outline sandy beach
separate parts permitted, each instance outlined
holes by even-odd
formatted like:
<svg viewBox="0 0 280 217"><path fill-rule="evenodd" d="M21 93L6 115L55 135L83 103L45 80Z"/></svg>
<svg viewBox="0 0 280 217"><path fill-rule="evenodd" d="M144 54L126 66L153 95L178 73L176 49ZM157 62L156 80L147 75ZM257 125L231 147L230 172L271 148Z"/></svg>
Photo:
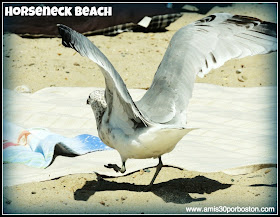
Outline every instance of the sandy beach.
<svg viewBox="0 0 280 217"><path fill-rule="evenodd" d="M5 45L4 48L4 61L5 65L4 82L4 88L13 89L21 85L26 85L33 92L43 88L53 86L60 87L62 86L105 87L104 78L97 65L88 59L80 56L74 50L65 48L61 43L61 38L41 38L35 39L23 38L14 34L8 34L4 36ZM256 16L261 19L272 22L276 22L276 15L271 12L272 5L251 4L235 4L231 7L215 7L205 15L194 13L186 13L176 21L166 28L169 31L158 33L148 33L128 32L120 34L114 37L104 36L90 36L89 38L108 58L122 77L128 88L142 88L146 89L150 87L152 80L166 50L170 40L176 31L187 24L211 14L219 12L226 12L248 16ZM277 56L275 52L267 55L261 55L228 61L221 67L213 70L203 78L197 77L196 82L201 82L233 87L248 87L276 85L276 62Z"/></svg>
<svg viewBox="0 0 280 217"><path fill-rule="evenodd" d="M203 173L165 166L160 173L155 182L154 187L150 192L141 192L150 181L155 171L155 167L139 171L117 178L103 176L96 174L74 174L47 181L23 184L4 188L3 213L29 213L135 213L139 214L156 213L199 213L203 211L186 211L186 207L192 208L220 207L220 211L204 211L212 213L226 213L230 208L243 207L249 207L267 208L263 211L255 210L250 213L276 213L277 205L277 168L264 168L252 173L241 175L229 175L221 172L209 173ZM65 48L61 43L61 38L23 38L14 34L4 34L4 88L13 89L21 85L26 85L32 93L47 87L105 87L104 78L96 64L78 54L74 50ZM184 13L183 16L169 26L166 32L154 33L143 33L125 32L114 37L98 36L90 36L89 38L108 58L122 77L128 88L148 89L171 38L176 31L187 24L211 14L219 12L226 12L257 17L263 20L273 22L277 20L276 14L270 12L274 6L270 4L234 4L229 7L214 7L205 15L194 13ZM203 78L197 77L196 82L200 82L231 87L252 87L277 86L277 52L268 54L228 61L225 65L212 71ZM231 213L243 213L235 210Z"/></svg>
<svg viewBox="0 0 280 217"><path fill-rule="evenodd" d="M197 212L186 212L186 207L215 207L224 206L220 210L225 212L233 207L258 207L259 209L273 207L276 211L276 200L277 196L276 187L277 168L263 169L253 173L245 175L232 176L222 173L200 173L193 171L188 171L170 167L164 167L155 182L154 187L150 192L142 192L144 188L149 182L155 172L155 168L151 168L149 172L139 171L124 177L112 178L99 178L94 174L79 174L71 175L54 180L20 185L4 188L4 208L5 213L112 213L133 213L137 214L146 213L172 213L189 214Z"/></svg>

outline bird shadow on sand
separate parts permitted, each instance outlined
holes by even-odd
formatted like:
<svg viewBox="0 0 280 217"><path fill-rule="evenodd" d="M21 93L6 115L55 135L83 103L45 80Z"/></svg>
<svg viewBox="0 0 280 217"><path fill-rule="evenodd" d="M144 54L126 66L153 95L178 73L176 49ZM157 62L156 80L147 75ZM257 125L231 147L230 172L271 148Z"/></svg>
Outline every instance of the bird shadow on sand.
<svg viewBox="0 0 280 217"><path fill-rule="evenodd" d="M154 184L149 192L153 193L168 203L170 202L178 204L185 204L197 201L202 201L207 199L203 197L199 198L192 198L188 193L195 193L202 194L206 193L209 194L216 191L225 189L230 187L232 184L223 184L215 180L202 176L197 176L193 178L179 178L170 180L165 182ZM74 192L74 199L81 201L86 201L97 192L106 191L111 191L124 190L138 192L142 192L146 189L147 185L137 185L130 183L120 183L112 181L108 181L104 179L99 177L98 180L87 181L82 188L78 189Z"/></svg>

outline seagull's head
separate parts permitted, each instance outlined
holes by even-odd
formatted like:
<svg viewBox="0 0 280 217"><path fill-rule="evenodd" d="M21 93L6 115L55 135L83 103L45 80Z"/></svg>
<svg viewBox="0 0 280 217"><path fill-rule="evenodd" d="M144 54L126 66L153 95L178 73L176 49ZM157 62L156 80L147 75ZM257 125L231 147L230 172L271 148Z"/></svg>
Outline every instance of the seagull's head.
<svg viewBox="0 0 280 217"><path fill-rule="evenodd" d="M104 91L102 90L97 90L93 91L93 92L89 94L89 96L87 100L87 104L89 105L96 104L101 104L99 105L105 108L107 107L107 106L104 95Z"/></svg>
<svg viewBox="0 0 280 217"><path fill-rule="evenodd" d="M91 93L90 94L87 100L87 104L90 105L94 113L96 120L97 126L98 128L100 124L105 111L107 107L107 106L104 95L104 91L102 90L96 90Z"/></svg>

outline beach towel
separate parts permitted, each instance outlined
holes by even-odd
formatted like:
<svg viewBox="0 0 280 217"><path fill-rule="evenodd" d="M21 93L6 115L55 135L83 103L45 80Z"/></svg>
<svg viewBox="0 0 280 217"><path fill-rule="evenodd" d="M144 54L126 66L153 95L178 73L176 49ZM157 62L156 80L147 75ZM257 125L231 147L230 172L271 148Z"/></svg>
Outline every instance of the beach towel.
<svg viewBox="0 0 280 217"><path fill-rule="evenodd" d="M162 156L162 163L166 165L188 170L202 172L224 172L230 174L246 174L265 167L275 166L277 162L277 86L268 87L236 88L199 83L195 83L193 94L187 109L188 128L199 128L190 132L181 140L171 152ZM90 106L85 104L90 93L101 88L87 87L48 87L33 93L18 93L14 91L3 89L4 100L3 115L6 120L24 128L23 130L28 130L35 127L45 128L54 133L72 139L79 135L86 134L98 136L94 115ZM46 168L38 168L19 163L7 163L3 165L4 175L3 186L8 186L52 179L70 174L83 173L96 173L111 176L122 176L144 168L155 167L158 163L158 159L128 159L126 163L127 172L118 174L114 170L103 167L109 163L121 165L121 157L115 149L110 150L90 152L86 154L73 157L58 155L52 163ZM136 102L145 94L146 90L136 89L128 89L132 97Z"/></svg>
<svg viewBox="0 0 280 217"><path fill-rule="evenodd" d="M112 149L107 146L97 137L92 135L86 134L78 135L72 138L69 138L52 132L46 128L35 128L25 129L13 123L4 120L3 124L4 128L3 141L3 163L20 163L29 166L37 168L45 168L50 165L54 157L55 151L57 149L57 154L68 155L82 155L91 152L96 151L107 150Z"/></svg>

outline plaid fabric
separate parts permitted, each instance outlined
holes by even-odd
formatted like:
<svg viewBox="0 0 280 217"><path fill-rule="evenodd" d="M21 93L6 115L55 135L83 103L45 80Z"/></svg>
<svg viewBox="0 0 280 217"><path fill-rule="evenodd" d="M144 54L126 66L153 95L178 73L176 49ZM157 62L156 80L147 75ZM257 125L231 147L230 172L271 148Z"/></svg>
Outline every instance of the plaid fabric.
<svg viewBox="0 0 280 217"><path fill-rule="evenodd" d="M153 16L147 28L146 28L134 23L130 23L122 24L111 27L105 28L106 29L97 30L85 33L85 35L102 35L111 36L116 35L123 32L136 31L142 31L146 32L151 31L162 31L173 22L175 21L183 15L180 13L175 13L173 14L169 14Z"/></svg>
<svg viewBox="0 0 280 217"><path fill-rule="evenodd" d="M178 14L172 14L160 15L152 17L152 19L147 29L151 31L151 30L155 31L156 30L162 30L164 29L171 24L171 23L175 21L183 15L180 13L176 13Z"/></svg>
<svg viewBox="0 0 280 217"><path fill-rule="evenodd" d="M125 23L127 24L122 24L110 27L103 29L96 30L94 31L90 31L83 34L85 35L102 35L111 36L116 35L123 32L133 31L133 28L138 25L137 24L131 23Z"/></svg>

